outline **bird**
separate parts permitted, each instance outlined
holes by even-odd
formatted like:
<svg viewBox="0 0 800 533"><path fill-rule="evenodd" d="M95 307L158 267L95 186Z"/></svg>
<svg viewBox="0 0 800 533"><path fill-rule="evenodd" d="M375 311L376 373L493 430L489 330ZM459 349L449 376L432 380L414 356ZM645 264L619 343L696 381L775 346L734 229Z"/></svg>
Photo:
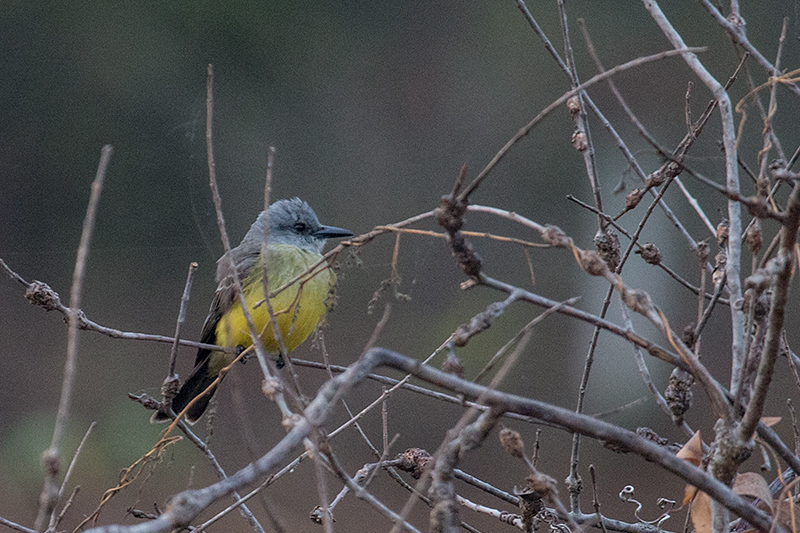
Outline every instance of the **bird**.
<svg viewBox="0 0 800 533"><path fill-rule="evenodd" d="M269 292L273 291L294 280L323 259L322 251L327 239L349 237L354 234L346 229L323 225L307 202L295 197L277 201L260 213L239 245L232 249L217 261L216 280L218 284L201 335L201 342L236 349L239 353L252 344L252 338L235 287L233 272L237 272L254 326L266 351L280 355L280 348L274 334L265 300L263 268L266 259ZM336 274L326 266L310 277L301 279L269 300L287 352L293 351L314 331L327 309L327 298L336 281ZM216 379L221 369L229 364L235 356L225 352L201 348L197 352L194 368L172 401L172 410L178 414L196 397L202 394ZM205 411L218 384L189 407L185 417L189 423L195 423ZM161 423L170 417L158 410L150 420ZM265 226L268 230L266 255L261 253Z"/></svg>

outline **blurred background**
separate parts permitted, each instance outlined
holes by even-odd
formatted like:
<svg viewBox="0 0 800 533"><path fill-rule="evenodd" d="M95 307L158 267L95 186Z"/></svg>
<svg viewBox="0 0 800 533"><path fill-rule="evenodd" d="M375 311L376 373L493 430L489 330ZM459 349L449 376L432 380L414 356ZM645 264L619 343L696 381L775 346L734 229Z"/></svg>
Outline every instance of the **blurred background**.
<svg viewBox="0 0 800 533"><path fill-rule="evenodd" d="M231 241L238 242L263 206L267 149L276 146L272 199L300 196L314 207L322 222L361 233L435 208L466 162L472 179L516 132L569 86L513 2L123 2L41 3L7 0L0 21L0 257L24 279L46 281L67 301L82 221L103 144L115 147L99 206L81 306L91 320L124 331L172 335L189 262L199 262L183 336L196 341L213 294L215 263L222 251L208 185L205 144L206 67L212 62L215 72L214 138L217 175ZM67 333L62 317L27 304L20 285L0 275L0 516L32 527L42 483L40 453L50 444L61 385ZM127 393L159 394L171 347L166 344L117 340L88 332L81 333L78 378L63 453L66 464L90 422L98 422L72 477L83 488L63 525L71 529L98 504L103 491L116 485L119 472L151 449L163 427L148 424L150 413L128 399ZM584 248L590 248L597 218L564 198L568 193L592 204L582 158L570 145L573 123L564 107L551 114L511 151L470 200L562 227ZM461 274L442 239L406 235L400 240L399 291L411 298L396 302L379 344L423 360L457 327L503 296L484 288L460 291ZM585 324L555 315L536 328L533 341L502 388L573 409L592 330ZM386 235L342 260L337 306L323 334L331 362L345 365L357 359L391 295L384 295L370 315L367 306L389 270L394 238ZM211 444L229 474L272 447L283 435L276 408L260 394L258 366L239 366L220 396ZM574 1L567 9L579 73L584 80L597 73L575 22L582 17L606 67L671 48L640 3ZM691 81L693 117L700 116L711 95L677 57L622 73L615 79L630 105L664 148L673 149L685 133L685 94ZM581 308L597 314L608 285L581 273L567 252L531 250L534 284L522 248L477 238L486 273L556 300L582 295ZM603 413L643 399L607 418L627 428L649 426L673 441L684 439L648 396L626 345L603 333L589 384L586 413ZM633 521L632 508L617 502L616 493L629 483L641 491L645 518L657 518L656 497L681 500L682 483L637 458L617 455L586 439L580 474L596 464L603 508L615 518ZM207 462L187 440L169 448L135 486L117 496L101 515L101 523L136 523L126 509L163 507L171 493L217 480ZM388 401L389 437L400 434L392 453L414 446L434 451L461 409L401 392ZM306 461L250 505L269 531L268 511L278 515L287 531L317 531L306 515L318 502L313 465ZM763 1L742 7L750 41L774 62L783 17L790 17L781 66L798 68L800 1ZM699 5L665 2L665 11L690 46L709 46L701 59L723 83L739 62L730 40ZM602 125L591 119L605 211L614 215L623 208L625 193L639 183ZM696 299L664 274L634 258L625 280L650 292L678 330L696 315ZM470 377L539 310L519 303L459 353ZM461 467L510 492L526 475L491 438L482 449L469 454ZM695 284L700 279L692 251L658 210L642 238L658 245L666 263ZM649 173L660 161L638 135L604 84L589 91ZM729 381L729 313L720 307L704 335L704 358L724 384ZM724 183L724 163L719 150L719 116L714 115L692 152L688 163L719 183ZM570 434L543 428L539 466L560 482L568 475ZM391 524L350 495L336 512L337 529L352 532L388 530ZM781 89L775 127L790 156L800 142L798 98ZM375 459L352 429L332 443L351 473ZM665 198L697 241L713 237L674 186ZM528 6L558 51L563 48L556 2L535 2ZM470 215L465 229L537 240L531 232L485 215ZM740 144L742 160L756 169L761 123L751 106ZM714 225L727 215L725 202L705 186L683 177ZM786 416L785 398L799 396L782 359L769 415ZM380 475L372 490L399 510L408 494ZM710 437L712 422L700 390L688 422ZM365 384L349 400L356 410L380 394L379 385ZM364 430L380 443L380 413L365 417ZM797 302L793 297L787 330L798 348ZM649 360L657 385L664 389L670 368ZM302 371L309 395L325 379L319 371ZM188 376L195 353L181 348L178 373ZM292 355L321 361L320 350L308 342ZM495 528L494 522L464 510L463 518L479 527ZM234 513L216 527L243 530L247 524ZM532 445L537 426L509 422ZM511 508L464 487L465 496L514 512ZM731 90L735 102L749 92L744 74ZM667 345L647 323L635 321L639 333ZM621 219L633 231L644 208ZM764 72L749 62L755 85L765 82ZM790 444L791 426L786 419L777 428ZM347 420L340 408L328 428ZM775 224L765 223L766 239L775 234ZM437 231L433 219L417 226ZM751 195L753 186L743 177L743 190ZM609 319L620 322L615 302ZM682 518L664 525L679 530Z"/></svg>

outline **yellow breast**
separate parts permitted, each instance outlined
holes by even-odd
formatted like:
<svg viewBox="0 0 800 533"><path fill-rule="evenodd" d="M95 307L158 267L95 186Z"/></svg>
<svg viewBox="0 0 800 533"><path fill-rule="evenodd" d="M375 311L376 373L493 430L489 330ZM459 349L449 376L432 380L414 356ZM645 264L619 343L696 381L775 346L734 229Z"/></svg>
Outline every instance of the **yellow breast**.
<svg viewBox="0 0 800 533"><path fill-rule="evenodd" d="M291 352L313 332L326 310L326 301L330 288L335 282L335 274L327 267L310 277L305 277L271 299L274 314L287 350ZM268 246L267 257L267 267L270 292L280 288L307 270L321 259L321 255L286 244ZM260 260L243 282L243 289L247 306L250 311L256 331L260 333L264 348L270 353L279 353L279 348L274 336L264 296L263 283L263 260ZM240 346L247 347L252 344L248 327L238 297L229 311L223 315L216 327L216 340L218 345L231 347Z"/></svg>

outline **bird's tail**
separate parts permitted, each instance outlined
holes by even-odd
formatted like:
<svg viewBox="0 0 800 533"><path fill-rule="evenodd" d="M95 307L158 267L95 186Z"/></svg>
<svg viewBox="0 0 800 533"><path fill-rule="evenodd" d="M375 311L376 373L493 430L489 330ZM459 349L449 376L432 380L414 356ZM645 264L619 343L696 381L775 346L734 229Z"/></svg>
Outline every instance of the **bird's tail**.
<svg viewBox="0 0 800 533"><path fill-rule="evenodd" d="M201 395L215 380L217 376L211 376L209 370L210 350L198 365L194 369L172 401L172 409L177 415L196 397ZM185 416L186 421L193 424L200 418L206 409L217 387L215 386L200 398L190 407ZM156 412L152 420L158 422L167 420L167 416Z"/></svg>

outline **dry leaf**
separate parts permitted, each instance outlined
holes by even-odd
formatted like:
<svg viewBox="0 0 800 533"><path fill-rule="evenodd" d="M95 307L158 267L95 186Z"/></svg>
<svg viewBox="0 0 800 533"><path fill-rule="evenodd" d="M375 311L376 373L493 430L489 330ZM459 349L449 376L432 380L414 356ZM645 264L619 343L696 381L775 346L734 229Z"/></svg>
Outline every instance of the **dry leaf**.
<svg viewBox="0 0 800 533"><path fill-rule="evenodd" d="M777 499L773 501L773 506L777 509L776 518L779 523L788 531L796 531L797 524L800 519L800 510L790 499L785 499L781 501Z"/></svg>
<svg viewBox="0 0 800 533"><path fill-rule="evenodd" d="M690 485L686 485L685 490L684 499L683 497L682 505L686 505L691 502L693 498L694 498L698 491L697 487Z"/></svg>
<svg viewBox="0 0 800 533"><path fill-rule="evenodd" d="M711 518L710 499L708 495L702 492L699 492L691 505L691 516L693 525L697 533L711 533Z"/></svg>
<svg viewBox="0 0 800 533"><path fill-rule="evenodd" d="M699 467L702 462L703 452L702 441L700 431L697 431L681 449L676 455L680 459L682 459L694 465ZM683 501L683 505L689 504L697 493L697 488L691 485L686 485Z"/></svg>
<svg viewBox="0 0 800 533"><path fill-rule="evenodd" d="M772 496L770 492L768 484L762 476L753 472L746 472L738 475L734 480L732 488L733 492L741 496L746 496L759 499L768 507L771 515L773 508Z"/></svg>
<svg viewBox="0 0 800 533"><path fill-rule="evenodd" d="M681 449L676 455L680 459L685 460L696 466L700 466L703 458L703 452L702 441L699 430L692 437Z"/></svg>
<svg viewBox="0 0 800 533"><path fill-rule="evenodd" d="M768 427L771 427L775 425L779 422L781 421L782 417L763 417L759 420L763 423Z"/></svg>

